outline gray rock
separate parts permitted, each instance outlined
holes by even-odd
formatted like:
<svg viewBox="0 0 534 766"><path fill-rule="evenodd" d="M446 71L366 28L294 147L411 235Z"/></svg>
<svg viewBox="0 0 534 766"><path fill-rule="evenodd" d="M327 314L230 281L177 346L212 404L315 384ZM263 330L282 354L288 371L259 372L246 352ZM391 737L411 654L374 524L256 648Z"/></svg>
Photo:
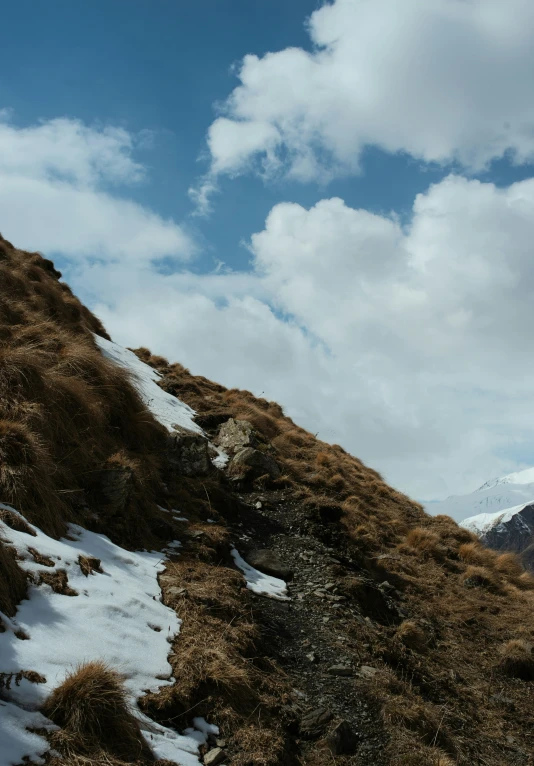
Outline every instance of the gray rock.
<svg viewBox="0 0 534 766"><path fill-rule="evenodd" d="M250 447L246 447L237 452L231 459L228 464L227 471L229 475L239 479L252 478L258 478L267 474L270 478L276 479L281 475L281 471L273 457L267 453L261 451Z"/></svg>
<svg viewBox="0 0 534 766"><path fill-rule="evenodd" d="M243 449L247 447L256 448L259 444L259 440L251 423L244 420L236 420L231 418L220 426L218 434L213 442L231 456Z"/></svg>
<svg viewBox="0 0 534 766"><path fill-rule="evenodd" d="M365 678L371 679L379 672L377 668L371 667L373 666L361 665L358 671L358 675Z"/></svg>
<svg viewBox="0 0 534 766"><path fill-rule="evenodd" d="M291 580L293 576L293 572L291 568L287 567L277 553L269 549L251 550L246 557L247 562L255 568L266 574L285 580Z"/></svg>
<svg viewBox="0 0 534 766"><path fill-rule="evenodd" d="M209 451L209 441L202 435L180 427L175 427L174 431L168 436L167 447L167 461L172 470L180 474L188 476L206 475L212 469Z"/></svg>
<svg viewBox="0 0 534 766"><path fill-rule="evenodd" d="M310 652L310 653L306 655L306 659L308 659L311 663L315 663L314 664L318 662L318 658L316 654L314 652Z"/></svg>
<svg viewBox="0 0 534 766"><path fill-rule="evenodd" d="M344 665L331 665L326 671L331 675L349 677L354 675L353 669L348 666Z"/></svg>
<svg viewBox="0 0 534 766"><path fill-rule="evenodd" d="M355 753L358 748L359 738L355 732L351 728L346 720L342 720L327 737L327 744L332 755L351 755Z"/></svg>
<svg viewBox="0 0 534 766"><path fill-rule="evenodd" d="M225 757L225 754L223 749L219 747L215 747L206 753L203 760L206 766L216 766L224 761Z"/></svg>
<svg viewBox="0 0 534 766"><path fill-rule="evenodd" d="M301 718L299 729L302 735L313 738L319 736L324 730L326 726L333 718L333 714L328 708L320 707L309 711Z"/></svg>
<svg viewBox="0 0 534 766"><path fill-rule="evenodd" d="M96 493L99 499L106 508L106 511L114 515L122 512L125 508L133 488L133 472L131 468L125 466L116 468L104 469L92 475L96 485Z"/></svg>

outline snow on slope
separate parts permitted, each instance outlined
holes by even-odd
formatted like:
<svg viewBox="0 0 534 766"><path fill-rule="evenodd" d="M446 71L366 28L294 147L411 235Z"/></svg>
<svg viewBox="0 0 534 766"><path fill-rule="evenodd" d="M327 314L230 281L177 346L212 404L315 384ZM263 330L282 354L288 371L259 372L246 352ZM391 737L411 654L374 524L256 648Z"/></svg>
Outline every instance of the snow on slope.
<svg viewBox="0 0 534 766"><path fill-rule="evenodd" d="M232 548L231 553L236 565L243 572L247 584L247 588L260 595L264 595L281 600L288 600L287 590L287 586L284 580L265 574L256 569L246 562L235 548Z"/></svg>
<svg viewBox="0 0 534 766"><path fill-rule="evenodd" d="M31 573L64 570L68 573L68 584L78 595L56 594L48 584L30 585L28 598L20 603L15 619L0 613L5 630L0 636L0 673L16 674L20 671L35 671L47 679L44 683L33 683L23 678L18 684L13 681L9 690L4 689L0 709L0 766L19 764L25 755L38 763L44 763L42 756L49 748L45 739L27 731L26 727L47 728L53 725L36 711L51 690L62 682L69 671L81 663L101 659L123 673L133 712L138 716L144 734L157 757L170 759L184 766L198 766L198 746L205 741L205 734L190 729L182 736L151 721L138 710L135 700L147 690L174 683L167 657L170 650L170 641L179 631L180 621L174 612L162 604L157 575L164 567L161 553L129 552L112 543L108 538L71 524L68 534L75 539L53 540L34 526L28 525L34 534L16 531L0 521L0 537L16 548L22 568ZM84 577L78 562L80 556L99 558L103 573L96 572ZM31 553L30 547L54 563L53 567L38 564ZM21 631L29 637L23 641L15 634ZM14 510L0 504L1 509Z"/></svg>
<svg viewBox="0 0 534 766"><path fill-rule="evenodd" d="M425 510L433 515L440 514L448 515L458 521L483 514L490 515L514 509L519 510L529 503L534 502L534 468L530 468L523 471L512 473L501 478L489 481L477 490L469 494L458 496L452 496L442 501L425 504Z"/></svg>
<svg viewBox="0 0 534 766"><path fill-rule="evenodd" d="M128 370L132 376L132 381L146 406L160 423L172 432L175 425L204 435L203 429L193 420L196 413L193 409L176 397L167 393L157 385L157 381L161 378L160 374L150 366L144 363L131 351L99 336L94 334L95 341L104 355L109 359ZM222 470L230 458L225 452L215 445L210 445L219 453L212 461L213 465Z"/></svg>
<svg viewBox="0 0 534 766"><path fill-rule="evenodd" d="M129 370L132 375L132 380L145 404L159 422L171 431L176 425L198 433L203 433L202 429L194 422L193 418L196 413L193 409L174 396L162 390L156 383L162 377L156 370L142 362L134 353L95 334L94 338L103 354L117 364Z"/></svg>
<svg viewBox="0 0 534 766"><path fill-rule="evenodd" d="M469 517L461 521L460 525L478 535L483 535L500 524L503 524L509 521L521 511L525 506L524 502L522 504L500 511L493 513L484 513Z"/></svg>

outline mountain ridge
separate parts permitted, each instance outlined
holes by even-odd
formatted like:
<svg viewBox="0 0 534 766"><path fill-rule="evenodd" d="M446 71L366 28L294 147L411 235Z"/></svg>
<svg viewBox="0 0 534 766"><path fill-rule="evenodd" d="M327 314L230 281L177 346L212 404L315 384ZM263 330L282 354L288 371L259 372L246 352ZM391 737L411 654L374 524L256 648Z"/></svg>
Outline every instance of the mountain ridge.
<svg viewBox="0 0 534 766"><path fill-rule="evenodd" d="M14 766L26 758L53 766L159 766L209 764L276 766L331 763L354 766L462 766L470 764L532 766L534 720L529 699L534 673L534 581L512 554L497 554L444 514L432 517L340 446L323 443L291 421L280 406L238 389L228 389L142 348L131 351L116 346L100 323L72 294L49 259L18 250L2 238L0 242L0 603L0 764ZM87 618L77 622L93 639L77 642L76 627L60 632L80 610ZM106 616L108 628L98 631L98 612Z"/></svg>

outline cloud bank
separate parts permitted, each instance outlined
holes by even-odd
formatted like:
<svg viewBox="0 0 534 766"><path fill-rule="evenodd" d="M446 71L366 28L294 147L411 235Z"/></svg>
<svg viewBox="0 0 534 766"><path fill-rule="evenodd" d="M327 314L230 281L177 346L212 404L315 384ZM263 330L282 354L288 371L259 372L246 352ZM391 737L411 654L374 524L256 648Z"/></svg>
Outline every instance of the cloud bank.
<svg viewBox="0 0 534 766"><path fill-rule="evenodd" d="M534 103L530 94L534 70L534 7L529 0L468 0L334 0L313 13L308 21L311 51L292 47L262 56L246 54L237 69L239 84L218 107L218 115L206 133L211 168L192 194L201 211L207 211L219 177L254 172L267 177L323 182L359 171L362 150L370 144L391 153L404 152L424 162L455 163L469 170L479 170L495 159L507 155L516 163L534 158Z"/></svg>

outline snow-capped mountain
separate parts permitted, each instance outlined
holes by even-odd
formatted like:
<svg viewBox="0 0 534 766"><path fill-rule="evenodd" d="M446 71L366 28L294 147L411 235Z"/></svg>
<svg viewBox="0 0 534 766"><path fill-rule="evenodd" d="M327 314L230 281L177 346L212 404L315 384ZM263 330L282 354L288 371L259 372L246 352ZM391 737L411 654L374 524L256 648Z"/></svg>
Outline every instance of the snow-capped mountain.
<svg viewBox="0 0 534 766"><path fill-rule="evenodd" d="M474 492L464 495L452 496L442 501L428 503L425 508L431 515L444 514L450 516L459 522L475 516L482 515L486 516L498 514L503 511L508 511L515 508L519 510L528 504L534 502L534 467L521 471L512 473L501 478L495 479L487 482Z"/></svg>
<svg viewBox="0 0 534 766"><path fill-rule="evenodd" d="M461 496L453 496L441 502L429 504L426 510L435 515L439 513L451 516L460 522L461 526L477 534L487 546L496 550L513 551L521 555L524 566L530 570L534 570L534 467L519 472L515 472L498 479L488 481L474 492Z"/></svg>

